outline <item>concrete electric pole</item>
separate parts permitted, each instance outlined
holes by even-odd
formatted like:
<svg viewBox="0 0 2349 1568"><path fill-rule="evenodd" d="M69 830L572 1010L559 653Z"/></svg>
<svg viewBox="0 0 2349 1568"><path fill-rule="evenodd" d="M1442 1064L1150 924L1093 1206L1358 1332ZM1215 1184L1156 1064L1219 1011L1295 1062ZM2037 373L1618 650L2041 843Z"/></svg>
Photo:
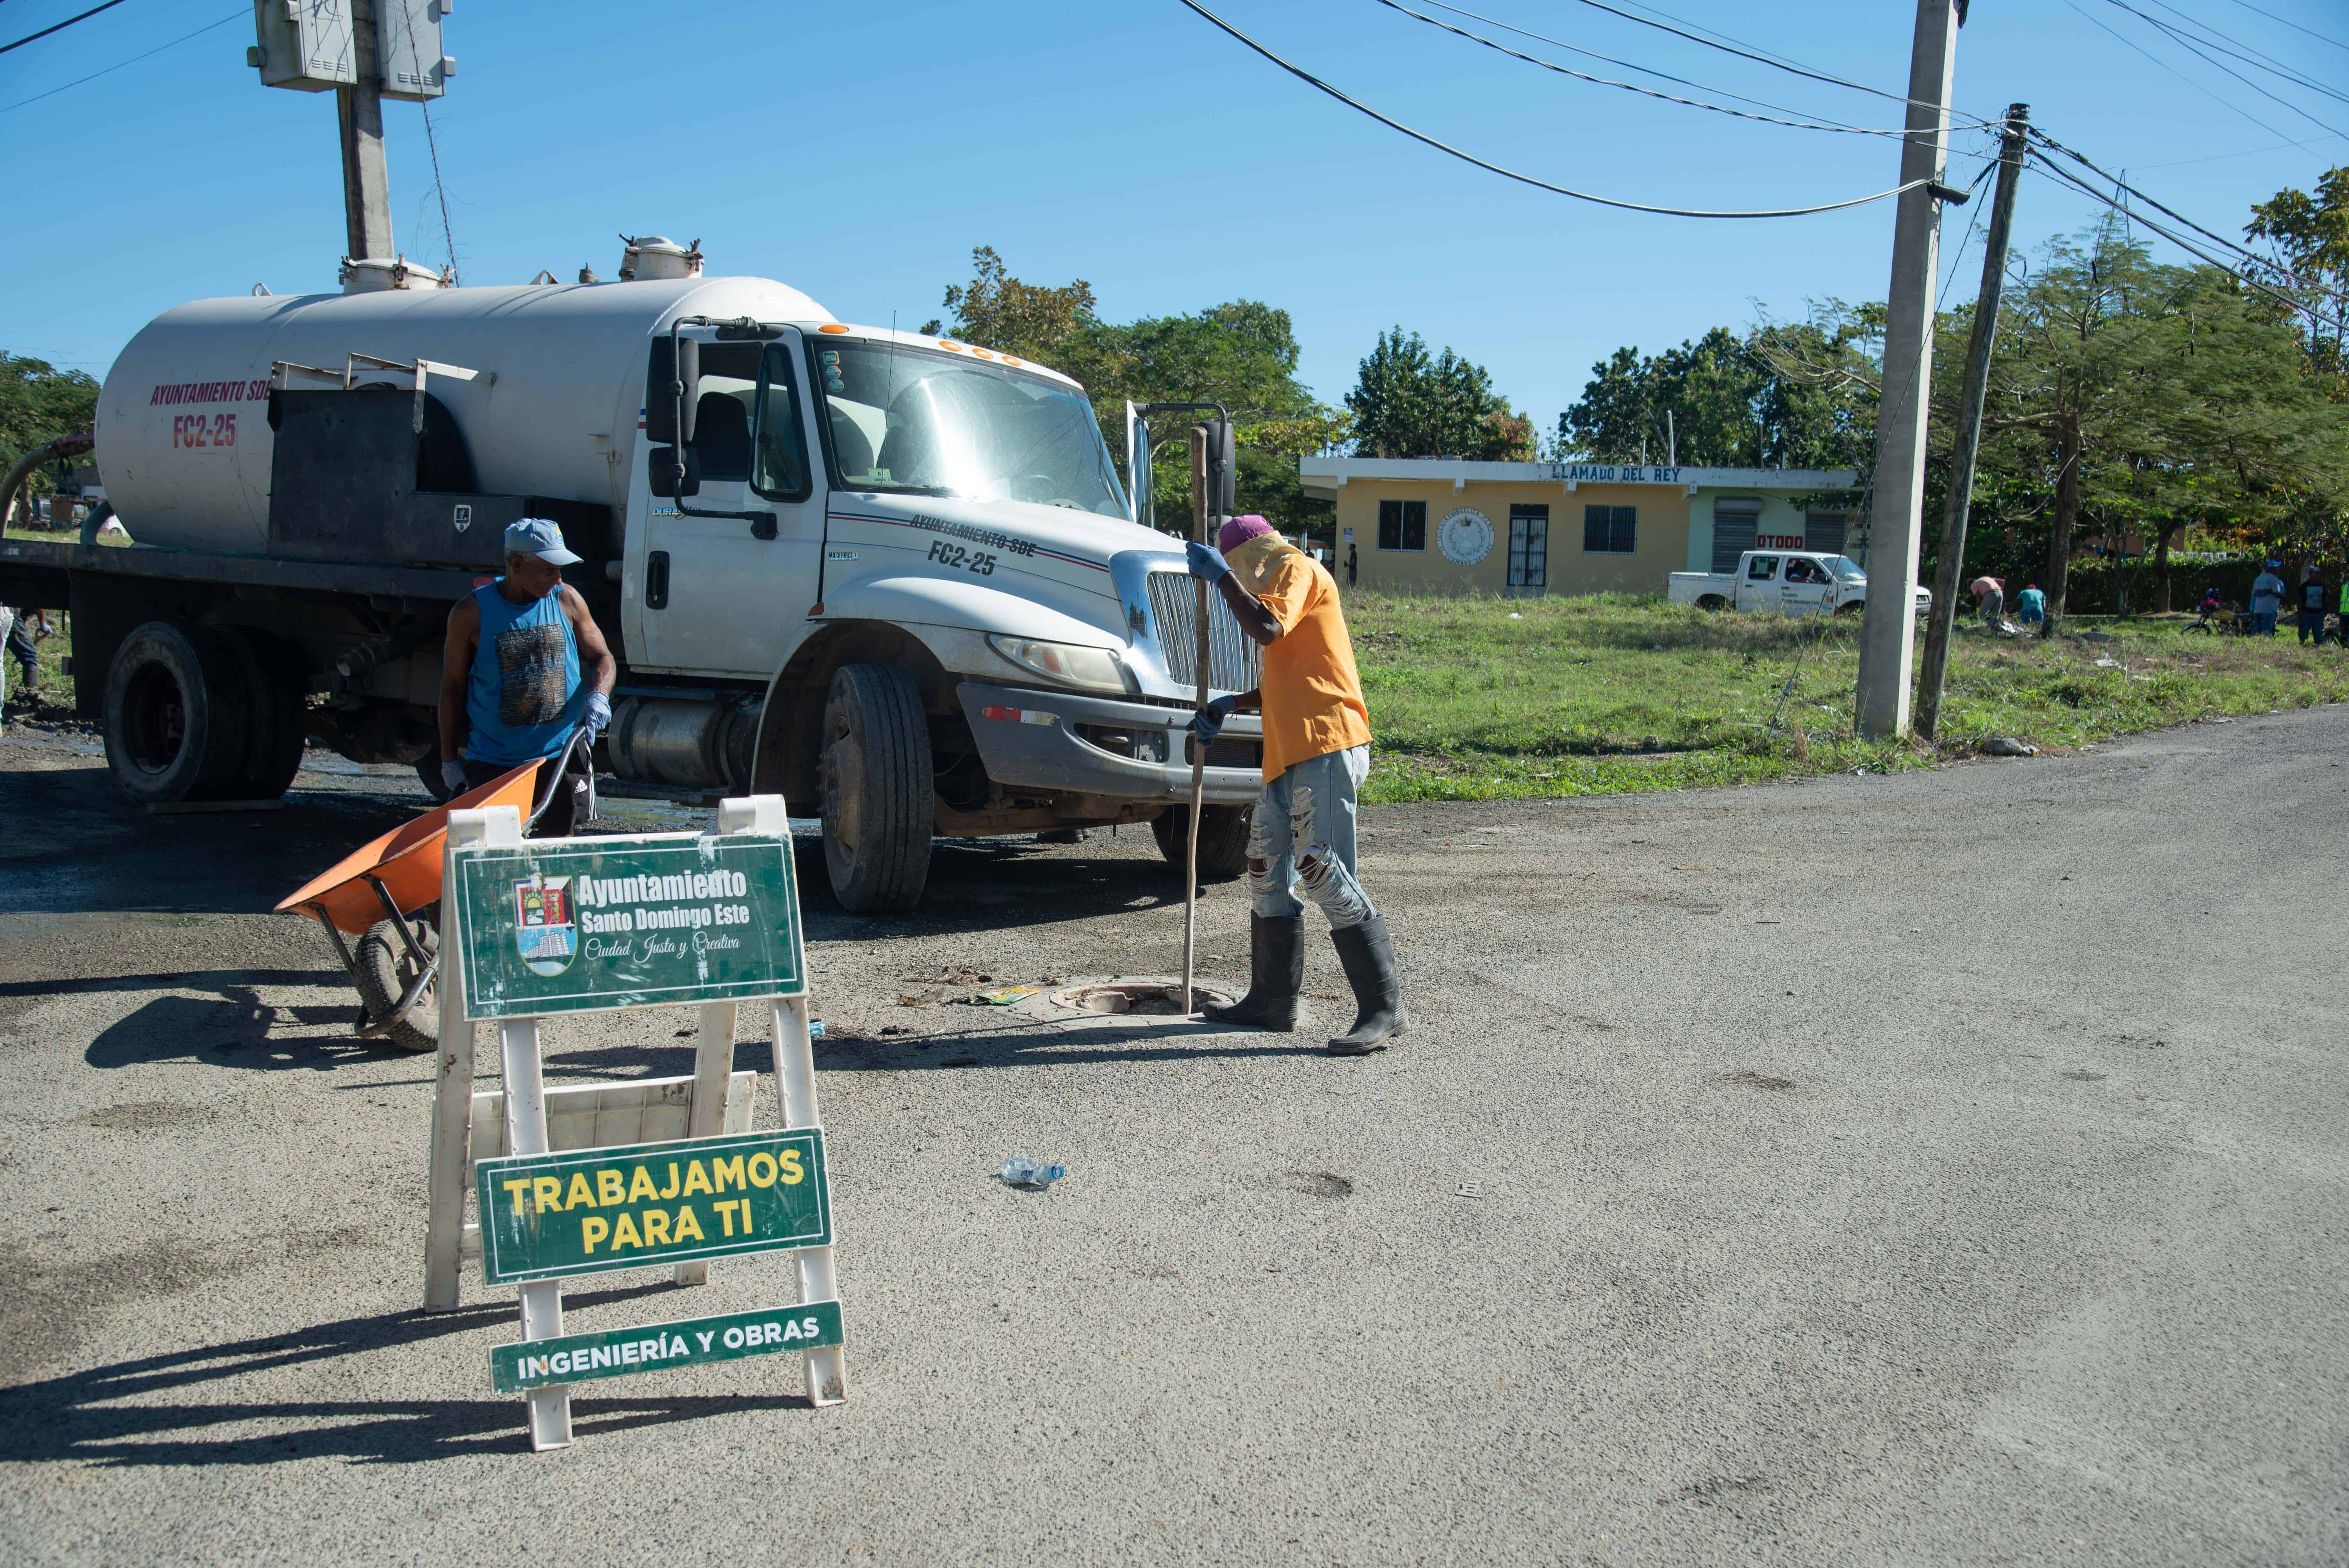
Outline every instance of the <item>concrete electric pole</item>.
<svg viewBox="0 0 2349 1568"><path fill-rule="evenodd" d="M381 105L382 80L375 7L378 3L398 4L400 0L350 0L355 81L336 88L346 211L347 254L354 260L375 258L389 260L396 256L390 216Z"/></svg>
<svg viewBox="0 0 2349 1568"><path fill-rule="evenodd" d="M1867 568L1870 586L1864 614L1855 716L1857 733L1873 740L1898 738L1909 730L1914 629L1913 591L1918 573L1937 267L1940 197L1935 191L1946 160L1948 108L1962 0L1919 0L1900 170L1900 183L1912 186L1899 197L1888 307L1878 451L1873 481L1873 516Z"/></svg>
<svg viewBox="0 0 2349 1568"><path fill-rule="evenodd" d="M449 0L263 0L255 5L257 42L247 53L248 64L259 71L262 85L307 92L334 91L336 100L348 263L342 278L347 289L416 286L411 277L428 285L446 284L430 270L405 263L394 249L381 107L385 98L425 103L442 95L455 61L442 53L441 26Z"/></svg>
<svg viewBox="0 0 2349 1568"><path fill-rule="evenodd" d="M1987 236L1982 278L1971 332L1958 425L1953 438L1950 483L1922 669L1919 680L1916 731L1929 741L1936 736L1944 686L1948 648L1960 593L1974 469L2011 235L2013 210L2025 149L2028 105L2010 105L2002 139L1996 190Z"/></svg>

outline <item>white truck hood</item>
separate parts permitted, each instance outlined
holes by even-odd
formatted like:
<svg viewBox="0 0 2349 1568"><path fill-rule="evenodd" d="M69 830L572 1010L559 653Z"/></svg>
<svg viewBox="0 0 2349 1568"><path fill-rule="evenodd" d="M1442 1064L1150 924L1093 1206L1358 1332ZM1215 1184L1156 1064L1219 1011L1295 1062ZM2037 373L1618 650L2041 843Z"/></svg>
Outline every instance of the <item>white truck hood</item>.
<svg viewBox="0 0 2349 1568"><path fill-rule="evenodd" d="M1171 566L1181 563L1181 542L1123 519L1037 504L874 492L835 491L828 498L824 566L826 617L878 612L860 602L880 596L904 602L900 614L923 604L918 619L936 624L941 615L969 628L1116 646L1130 642L1130 614L1112 570L1112 557L1164 555Z"/></svg>

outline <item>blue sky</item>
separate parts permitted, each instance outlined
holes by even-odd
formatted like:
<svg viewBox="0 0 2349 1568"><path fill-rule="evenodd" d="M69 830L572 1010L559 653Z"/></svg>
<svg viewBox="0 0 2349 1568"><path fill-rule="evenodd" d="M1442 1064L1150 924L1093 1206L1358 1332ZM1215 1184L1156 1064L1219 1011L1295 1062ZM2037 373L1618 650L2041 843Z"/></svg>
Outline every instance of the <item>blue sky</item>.
<svg viewBox="0 0 2349 1568"><path fill-rule="evenodd" d="M1657 350L1717 325L1801 312L1807 297L1880 298L1889 269L1890 202L1812 218L1726 223L1618 212L1516 186L1404 139L1282 74L1171 0L759 4L722 0L693 6L461 0L446 25L458 73L433 116L459 264L471 284L616 270L621 230L700 239L714 272L765 273L801 286L845 319L917 325L986 242L1031 283L1087 278L1114 320L1252 296L1292 312L1310 385L1334 403L1380 329L1399 322L1489 366L1500 389L1547 430L1617 344ZM18 219L0 257L0 346L102 372L122 343L156 312L205 294L329 290L344 244L332 97L262 88L243 57L254 36L249 6L134 1L0 58L0 145ZM1336 85L1433 135L1556 182L1648 202L1730 208L1828 201L1895 184L1898 148L1889 139L1779 129L1656 102L1533 68L1366 0L1209 0L1230 21ZM2192 57L2110 0L1976 0L1960 42L1956 104L1981 117L2026 100L2038 125L2215 231L2238 233L2248 203L2349 160L2349 141ZM1464 0L1485 15L1713 87L1868 127L1897 125L1897 105L1733 58L1568 0ZM1897 91L1905 81L1912 9L1895 1L1665 0L1671 13L1842 77ZM2297 32L2236 0L2130 0L2165 21L2182 15L2349 94L2349 18L2331 0L2255 0L2341 46ZM418 108L387 104L399 248L435 264L447 254ZM2087 222L2091 203L2036 177L2022 189L2017 241L2033 244ZM12 0L0 43L86 9L87 0ZM2349 106L2228 62L2325 124L2349 130ZM51 97L25 100L225 17L213 30ZM1971 179L1989 139L1961 136L1952 171ZM1955 293L1971 297L1979 269L1970 255ZM1527 51L1621 77L1555 48ZM1980 206L1951 214L1952 242Z"/></svg>

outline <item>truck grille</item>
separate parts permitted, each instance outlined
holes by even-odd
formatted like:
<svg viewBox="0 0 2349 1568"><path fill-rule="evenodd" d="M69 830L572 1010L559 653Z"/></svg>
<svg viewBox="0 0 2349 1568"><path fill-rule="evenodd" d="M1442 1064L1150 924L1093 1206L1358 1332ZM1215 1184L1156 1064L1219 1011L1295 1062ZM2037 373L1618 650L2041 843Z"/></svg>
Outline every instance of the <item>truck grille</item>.
<svg viewBox="0 0 2349 1568"><path fill-rule="evenodd" d="M1197 685L1195 579L1185 572L1153 572L1147 579L1153 623L1169 675L1178 686L1191 686ZM1260 665L1258 646L1246 634L1218 592L1209 591L1209 665L1207 685L1214 690L1232 692L1250 690L1258 684Z"/></svg>

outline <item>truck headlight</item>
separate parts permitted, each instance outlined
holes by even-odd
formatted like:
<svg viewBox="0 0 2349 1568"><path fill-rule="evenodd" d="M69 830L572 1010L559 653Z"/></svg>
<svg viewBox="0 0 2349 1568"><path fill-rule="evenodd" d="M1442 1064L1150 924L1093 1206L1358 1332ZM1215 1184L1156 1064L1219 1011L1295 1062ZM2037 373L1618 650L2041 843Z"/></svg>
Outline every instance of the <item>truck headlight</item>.
<svg viewBox="0 0 2349 1568"><path fill-rule="evenodd" d="M986 637L990 647L1015 665L1060 684L1083 689L1130 696L1139 688L1123 663L1112 650L990 634Z"/></svg>

